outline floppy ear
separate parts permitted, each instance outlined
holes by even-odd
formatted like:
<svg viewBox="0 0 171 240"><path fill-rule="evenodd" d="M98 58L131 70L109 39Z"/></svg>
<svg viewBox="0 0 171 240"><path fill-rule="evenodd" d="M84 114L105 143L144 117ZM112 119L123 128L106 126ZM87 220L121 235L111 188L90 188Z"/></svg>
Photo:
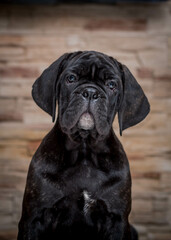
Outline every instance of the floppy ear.
<svg viewBox="0 0 171 240"><path fill-rule="evenodd" d="M57 60L51 64L48 68L44 70L40 77L35 81L32 87L32 96L34 100L40 108L41 108L46 112L52 116L52 121L56 120L55 119L56 110L57 88L57 83L60 73L61 73L64 60L66 60L69 54L65 54L62 56Z"/></svg>
<svg viewBox="0 0 171 240"><path fill-rule="evenodd" d="M81 52L77 52L73 53L67 53L63 55L57 60L51 64L48 68L44 70L40 77L37 79L33 85L32 90L32 96L34 100L40 108L41 108L46 112L52 116L52 120L54 123L56 112L56 101L58 97L58 81L59 77L63 70L65 63L69 60L70 56L74 56Z"/></svg>
<svg viewBox="0 0 171 240"><path fill-rule="evenodd" d="M122 131L125 129L135 125L142 121L147 115L148 114L150 110L150 106L148 101L141 87L136 80L129 70L126 66L119 63L122 73L123 93L122 99L120 105L118 112L118 116L120 131L120 135L122 135Z"/></svg>

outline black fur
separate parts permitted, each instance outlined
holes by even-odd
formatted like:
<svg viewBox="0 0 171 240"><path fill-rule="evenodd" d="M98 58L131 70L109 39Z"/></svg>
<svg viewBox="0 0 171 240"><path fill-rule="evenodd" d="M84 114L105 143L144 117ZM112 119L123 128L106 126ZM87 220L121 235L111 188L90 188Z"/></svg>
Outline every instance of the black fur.
<svg viewBox="0 0 171 240"><path fill-rule="evenodd" d="M112 123L116 114L118 114L120 133L125 129L138 123L144 119L149 111L149 103L140 86L127 68L112 58L104 54L92 51L65 54L46 69L33 85L33 98L38 105L55 119L56 99L58 103L58 118L53 128L42 141L31 162L24 196L22 216L19 225L18 240L63 240L67 239L112 240L134 240L139 239L136 230L128 223L128 217L131 210L131 179L128 160L121 144L112 129ZM94 129L86 130L80 129L78 122L83 112L88 112L94 117Z"/></svg>

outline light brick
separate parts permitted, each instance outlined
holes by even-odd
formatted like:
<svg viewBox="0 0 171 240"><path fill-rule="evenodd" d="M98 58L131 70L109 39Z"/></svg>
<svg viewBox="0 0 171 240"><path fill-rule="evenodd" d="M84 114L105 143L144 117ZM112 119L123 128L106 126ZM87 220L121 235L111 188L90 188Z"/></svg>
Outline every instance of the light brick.
<svg viewBox="0 0 171 240"><path fill-rule="evenodd" d="M142 31L146 29L147 25L147 23L145 19L116 19L104 18L106 19L95 20L97 19L88 20L88 21L84 27L87 30L91 30L89 31L96 30L110 30L129 31Z"/></svg>
<svg viewBox="0 0 171 240"><path fill-rule="evenodd" d="M28 126L28 128L25 127L27 126L22 127L20 123L19 127L17 127L15 123L15 128L13 125L11 126L8 124L1 124L0 133L2 139L6 139L8 140L12 139L29 140L33 140L42 139L49 130L50 132L51 127L48 125L36 125ZM10 135L9 133L8 131L10 131Z"/></svg>
<svg viewBox="0 0 171 240"><path fill-rule="evenodd" d="M16 57L15 58L19 55L23 55L24 53L24 49L20 47L16 47L15 46L11 47L0 47L0 58L1 60L4 59L2 60L7 59L12 57Z"/></svg>
<svg viewBox="0 0 171 240"><path fill-rule="evenodd" d="M170 240L171 234L171 233L151 233L149 234L148 235L148 239L151 240Z"/></svg>
<svg viewBox="0 0 171 240"><path fill-rule="evenodd" d="M161 178L161 186L165 191L170 192L171 192L171 171L165 171L167 172L163 172Z"/></svg>
<svg viewBox="0 0 171 240"><path fill-rule="evenodd" d="M167 64L168 62L166 50L159 49L155 50L154 50L148 49L150 50L140 51L138 55L139 55L140 61L141 61L143 66L147 68L149 67L155 70L155 72L161 72L160 69L166 70Z"/></svg>
<svg viewBox="0 0 171 240"><path fill-rule="evenodd" d="M6 194L5 196L0 196L0 212L1 214L6 213L11 214L12 212L12 199L11 198L7 198Z"/></svg>
<svg viewBox="0 0 171 240"><path fill-rule="evenodd" d="M0 230L3 229L3 230L9 227L6 226L10 226L14 227L11 214L7 215L3 215L5 214L1 215L0 222ZM1 232L0 235L1 237Z"/></svg>
<svg viewBox="0 0 171 240"><path fill-rule="evenodd" d="M10 78L17 77L27 78L32 77L37 77L39 74L39 72L35 69L32 68L32 69L24 67L16 66L14 67L10 66L12 67L8 66L10 67L3 67L5 68L1 67L0 70L0 76L3 77L12 77Z"/></svg>
<svg viewBox="0 0 171 240"><path fill-rule="evenodd" d="M170 98L171 96L171 81L155 81L154 86L154 96L157 98Z"/></svg>
<svg viewBox="0 0 171 240"><path fill-rule="evenodd" d="M171 37L169 37L168 42L169 49L167 50L169 51L168 54L168 63L170 68L171 66Z"/></svg>

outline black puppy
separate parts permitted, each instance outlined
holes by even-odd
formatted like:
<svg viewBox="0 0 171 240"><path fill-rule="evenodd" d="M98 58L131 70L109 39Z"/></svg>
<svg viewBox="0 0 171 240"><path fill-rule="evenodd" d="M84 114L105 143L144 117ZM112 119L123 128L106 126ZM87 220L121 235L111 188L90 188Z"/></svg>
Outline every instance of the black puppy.
<svg viewBox="0 0 171 240"><path fill-rule="evenodd" d="M24 196L22 216L19 225L18 240L63 240L67 239L92 240L127 240L138 239L137 233L129 223L128 218L131 208L131 179L128 161L122 146L113 131L112 123L117 112L121 135L123 130L136 124L143 120L149 112L149 103L140 86L126 66L121 64L111 57L101 53L92 51L65 54L44 71L34 84L32 93L34 101L55 120L56 102L58 100L58 117L55 125L43 140L32 159L28 174L27 182Z"/></svg>

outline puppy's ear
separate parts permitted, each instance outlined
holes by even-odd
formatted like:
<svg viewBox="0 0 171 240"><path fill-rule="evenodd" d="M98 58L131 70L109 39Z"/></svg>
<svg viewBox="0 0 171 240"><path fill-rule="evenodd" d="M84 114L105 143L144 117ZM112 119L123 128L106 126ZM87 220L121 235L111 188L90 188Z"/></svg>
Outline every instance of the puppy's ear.
<svg viewBox="0 0 171 240"><path fill-rule="evenodd" d="M123 130L135 125L142 121L147 115L148 114L150 110L150 106L148 101L141 87L136 80L129 70L126 66L119 63L120 68L122 72L123 93L123 94L118 112L118 117L120 130L120 134L121 136Z"/></svg>
<svg viewBox="0 0 171 240"><path fill-rule="evenodd" d="M66 63L70 58L73 54L74 56L79 53L81 52L77 52L75 53L67 53L63 55L57 60L51 64L48 68L44 70L40 77L34 82L32 89L32 96L34 100L40 108L41 108L46 112L52 116L52 120L54 123L56 112L56 101L58 97L58 80L63 70Z"/></svg>

